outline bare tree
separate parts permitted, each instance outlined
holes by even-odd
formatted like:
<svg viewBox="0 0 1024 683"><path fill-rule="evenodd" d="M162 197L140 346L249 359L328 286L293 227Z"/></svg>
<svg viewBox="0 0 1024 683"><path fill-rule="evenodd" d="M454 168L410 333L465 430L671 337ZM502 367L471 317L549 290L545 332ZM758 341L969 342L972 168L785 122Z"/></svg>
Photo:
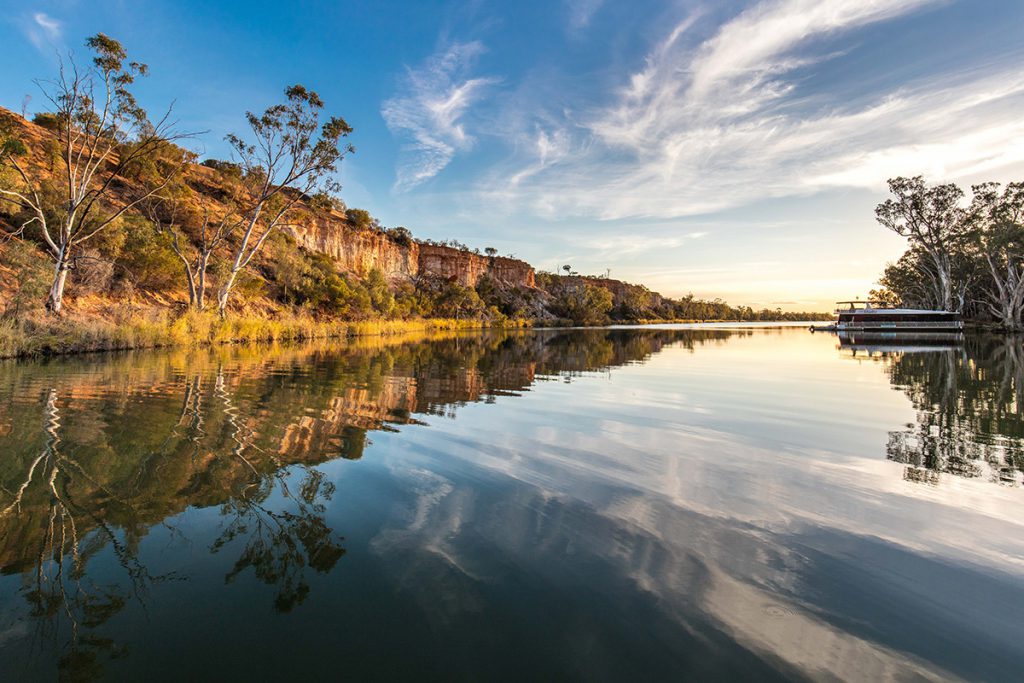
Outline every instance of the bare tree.
<svg viewBox="0 0 1024 683"><path fill-rule="evenodd" d="M119 42L101 33L90 37L85 44L95 53L90 68L80 73L70 56L67 69L63 63L56 81L36 81L52 106L58 126L56 138L61 168L58 174L35 168L25 158L25 146L5 145L1 161L13 170L13 182L0 186L0 197L28 212L30 217L20 226L19 233L36 223L55 267L46 305L54 315L61 315L68 271L74 267L80 246L117 222L122 215L161 190L186 162L186 154L170 144L188 135L175 132L169 110L158 122L151 122L129 89L137 77L147 75L146 65L127 60L127 53ZM129 181L124 173L144 161L155 160L157 172L145 183ZM169 151L181 159L161 160L156 157Z"/></svg>
<svg viewBox="0 0 1024 683"><path fill-rule="evenodd" d="M316 93L298 84L285 89L286 102L269 107L259 116L250 112L246 116L255 141L251 144L235 134L226 136L239 160L249 184L249 206L242 213L241 238L236 245L232 264L218 295L218 308L221 315L225 315L230 295L238 273L249 265L274 230L284 224L289 214L299 200L320 190L336 192L339 186L329 178L345 155L356 151L351 144L341 144L353 130L341 117L331 117L320 126L319 118L324 103Z"/></svg>

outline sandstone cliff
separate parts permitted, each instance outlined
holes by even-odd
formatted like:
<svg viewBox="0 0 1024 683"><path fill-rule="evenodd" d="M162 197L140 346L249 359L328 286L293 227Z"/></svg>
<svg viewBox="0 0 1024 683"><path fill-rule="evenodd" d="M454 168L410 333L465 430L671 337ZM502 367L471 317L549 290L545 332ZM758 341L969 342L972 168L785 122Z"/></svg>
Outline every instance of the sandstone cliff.
<svg viewBox="0 0 1024 683"><path fill-rule="evenodd" d="M535 271L527 262L505 257L490 257L451 247L413 242L403 244L378 231L353 229L342 214L335 212L328 215L311 216L291 227L291 233L299 245L308 250L323 253L335 259L340 269L364 278L372 269L378 269L392 283L428 275L444 278L469 287L475 287L482 277L488 274L502 284L531 288L535 286Z"/></svg>

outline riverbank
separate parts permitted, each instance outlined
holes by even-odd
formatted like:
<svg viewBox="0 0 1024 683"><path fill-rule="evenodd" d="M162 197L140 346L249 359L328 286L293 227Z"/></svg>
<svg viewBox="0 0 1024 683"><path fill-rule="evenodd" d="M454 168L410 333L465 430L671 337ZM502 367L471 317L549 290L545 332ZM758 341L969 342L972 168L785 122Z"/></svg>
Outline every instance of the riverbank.
<svg viewBox="0 0 1024 683"><path fill-rule="evenodd" d="M255 342L267 342L396 335L413 332L529 326L528 321L514 320L492 323L476 319L453 319L439 318L347 321L315 318L304 313L282 313L271 316L263 314L233 314L222 320L215 312L189 312L175 316L164 310L152 310L111 317L83 314L73 314L58 318L44 315L0 320L0 358L19 358L121 350L195 346Z"/></svg>

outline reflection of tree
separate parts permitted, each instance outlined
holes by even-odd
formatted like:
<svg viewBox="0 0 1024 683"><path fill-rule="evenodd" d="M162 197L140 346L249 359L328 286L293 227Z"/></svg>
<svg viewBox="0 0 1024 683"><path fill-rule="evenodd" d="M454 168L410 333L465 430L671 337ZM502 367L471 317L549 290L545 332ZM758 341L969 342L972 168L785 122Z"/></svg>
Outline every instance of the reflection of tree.
<svg viewBox="0 0 1024 683"><path fill-rule="evenodd" d="M33 507L28 516L43 520L33 570L24 574L23 594L36 625L36 637L52 641L60 651L58 671L62 680L93 680L103 673L101 658L117 656L124 651L113 640L97 635L94 631L123 609L130 596L142 601L152 582L164 580L169 576L152 576L137 558L135 544L124 542L102 517L78 504L77 491L97 488L116 502L121 502L114 493L95 480L75 458L65 453L60 441L61 415L57 390L50 389L45 403L44 444L42 451L32 462L11 503L0 512L0 518L23 515L23 505ZM111 547L128 580L125 584L99 584L91 579L87 569L88 560L103 546ZM64 627L70 630L65 643L61 635ZM82 531L83 522L92 530L87 533Z"/></svg>
<svg viewBox="0 0 1024 683"><path fill-rule="evenodd" d="M228 584L250 567L258 579L277 588L274 606L278 611L287 612L304 601L310 591L305 576L305 567L320 573L329 572L346 552L324 519L325 504L333 493L334 485L323 480L323 473L304 467L304 476L297 494L291 493L284 476L279 473L266 478L255 494L231 500L223 506L222 513L232 519L210 549L215 553L243 538L244 546L241 554L225 578ZM276 484L280 493L294 505L294 510L274 510L263 504Z"/></svg>
<svg viewBox="0 0 1024 683"><path fill-rule="evenodd" d="M325 505L334 493L334 483L325 482L323 472L306 467L296 493L291 490L286 476L287 471L277 457L252 444L255 431L246 426L226 384L223 370L218 370L215 394L221 402L231 428L231 456L243 462L253 476L239 494L223 505L222 514L232 519L211 547L211 552L218 552L233 542L244 538L242 554L226 577L228 584L250 567L258 579L278 588L274 603L278 611L287 612L305 600L310 590L304 574L306 566L320 573L329 572L345 552L324 519ZM250 448L258 451L272 468L263 472L246 457L245 451ZM272 509L264 503L276 490L294 509Z"/></svg>
<svg viewBox="0 0 1024 683"><path fill-rule="evenodd" d="M906 393L918 412L916 422L903 431L891 432L887 449L889 459L908 465L906 479L935 483L938 479L924 472L947 473L965 477L987 477L1003 483L1018 483L1024 467L1024 357L1020 340L1012 337L980 337L969 337L963 348L899 354L892 358L889 369L891 382Z"/></svg>

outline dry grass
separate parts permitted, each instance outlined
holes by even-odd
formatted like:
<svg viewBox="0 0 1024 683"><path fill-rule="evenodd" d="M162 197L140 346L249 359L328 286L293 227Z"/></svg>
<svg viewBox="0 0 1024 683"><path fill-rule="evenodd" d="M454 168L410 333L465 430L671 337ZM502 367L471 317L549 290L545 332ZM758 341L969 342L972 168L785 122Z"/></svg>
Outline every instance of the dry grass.
<svg viewBox="0 0 1024 683"><path fill-rule="evenodd" d="M256 314L230 316L223 320L212 312L190 312L176 317L164 310L155 309L110 316L71 314L59 319L40 314L16 320L0 318L0 358L63 354L100 351L178 346L182 347L245 342L273 342L378 335L395 335L413 332L480 328L488 325L478 320L431 319L346 321L317 319L304 314L281 314L269 316ZM511 326L523 326L523 322L512 322Z"/></svg>

